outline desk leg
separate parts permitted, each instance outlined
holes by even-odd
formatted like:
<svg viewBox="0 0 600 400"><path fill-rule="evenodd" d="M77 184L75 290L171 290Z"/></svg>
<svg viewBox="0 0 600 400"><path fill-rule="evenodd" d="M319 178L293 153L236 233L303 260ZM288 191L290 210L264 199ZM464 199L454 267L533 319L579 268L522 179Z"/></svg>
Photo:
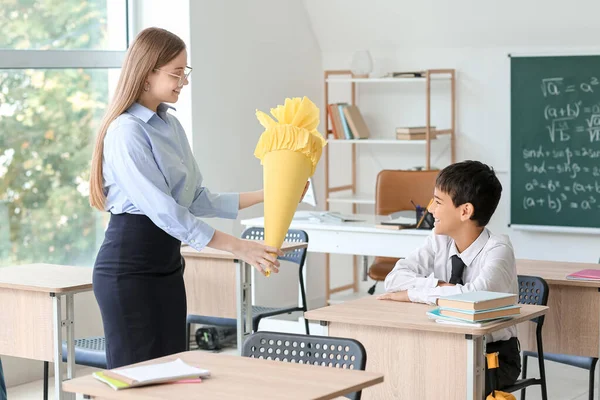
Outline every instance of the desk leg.
<svg viewBox="0 0 600 400"><path fill-rule="evenodd" d="M363 277L362 279L365 283L368 279L368 275L369 261L368 256L362 256L363 270Z"/></svg>
<svg viewBox="0 0 600 400"><path fill-rule="evenodd" d="M467 342L467 373L466 377L467 381L467 388L466 399L471 400L480 400L484 398L485 382L485 336L464 335Z"/></svg>
<svg viewBox="0 0 600 400"><path fill-rule="evenodd" d="M53 301L53 318L54 340L54 364L55 396L55 400L60 400L65 399L65 394L62 390L62 336L62 329L63 323L62 318L61 297L56 295L55 293L51 293Z"/></svg>
<svg viewBox="0 0 600 400"><path fill-rule="evenodd" d="M245 318L245 328L243 334L243 340L253 332L252 328L253 314L252 307L253 303L252 298L252 266L249 264L244 262L243 264L245 281L244 282L244 290L245 294L244 298L246 299L245 305L245 309L247 310Z"/></svg>
<svg viewBox="0 0 600 400"><path fill-rule="evenodd" d="M74 343L75 339L74 330L74 294L66 294L66 322L67 344L67 349L68 353L67 358L67 379L73 379L75 375L75 347Z"/></svg>
<svg viewBox="0 0 600 400"><path fill-rule="evenodd" d="M236 301L237 315L237 348L240 355L242 354L243 343L246 337L247 336L252 333L252 317L251 268L250 264L240 260L237 264L236 275L236 285L237 297Z"/></svg>
<svg viewBox="0 0 600 400"><path fill-rule="evenodd" d="M236 265L236 292L237 296L236 300L237 320L237 328L236 332L237 336L237 347L239 355L242 355L243 335L244 323L243 319L244 299L244 290L243 292L244 281L243 277L244 271L244 262L240 260Z"/></svg>

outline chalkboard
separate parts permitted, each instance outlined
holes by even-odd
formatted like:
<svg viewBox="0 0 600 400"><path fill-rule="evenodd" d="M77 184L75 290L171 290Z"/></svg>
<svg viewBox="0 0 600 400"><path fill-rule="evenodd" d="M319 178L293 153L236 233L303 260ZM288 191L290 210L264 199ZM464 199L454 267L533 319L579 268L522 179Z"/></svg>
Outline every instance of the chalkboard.
<svg viewBox="0 0 600 400"><path fill-rule="evenodd" d="M511 57L511 224L600 228L600 56L553 56L549 57Z"/></svg>

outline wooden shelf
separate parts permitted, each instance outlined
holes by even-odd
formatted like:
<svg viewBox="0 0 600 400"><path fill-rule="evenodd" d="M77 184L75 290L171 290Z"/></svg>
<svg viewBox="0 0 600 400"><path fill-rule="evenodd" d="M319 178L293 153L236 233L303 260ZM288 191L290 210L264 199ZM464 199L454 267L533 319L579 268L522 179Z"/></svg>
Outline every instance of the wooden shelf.
<svg viewBox="0 0 600 400"><path fill-rule="evenodd" d="M406 83L423 82L427 81L425 77L399 78L347 78L330 78L326 79L326 83ZM438 75L430 77L432 81L450 81L451 79L450 75L446 76L436 76Z"/></svg>
<svg viewBox="0 0 600 400"><path fill-rule="evenodd" d="M383 144L387 145L391 144L398 145L396 144L409 145L422 145L427 143L427 140L409 140L387 139L329 139L327 144L343 144L341 143L350 144L369 144L374 145ZM440 135L439 138L433 139L432 138L431 143L436 143L440 138L440 141L446 141L451 136L447 135Z"/></svg>
<svg viewBox="0 0 600 400"><path fill-rule="evenodd" d="M375 199L374 195L368 194L362 194L353 194L328 197L327 202L331 203L350 204L356 204L375 205Z"/></svg>

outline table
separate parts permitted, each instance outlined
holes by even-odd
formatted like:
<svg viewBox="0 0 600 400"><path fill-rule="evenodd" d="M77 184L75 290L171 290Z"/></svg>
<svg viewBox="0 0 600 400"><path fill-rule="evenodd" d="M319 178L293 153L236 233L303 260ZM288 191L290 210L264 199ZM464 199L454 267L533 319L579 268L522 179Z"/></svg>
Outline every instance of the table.
<svg viewBox="0 0 600 400"><path fill-rule="evenodd" d="M361 371L318 366L203 352L193 351L169 356L136 365L171 361L180 358L186 363L211 371L211 378L205 379L201 383L181 384L168 384L117 391L89 375L64 382L63 386L65 391L87 395L93 398L118 400L183 399L261 400L268 399L332 399L383 382L383 374Z"/></svg>
<svg viewBox="0 0 600 400"><path fill-rule="evenodd" d="M453 399L458 400L483 398L485 383L485 335L492 332L529 320L546 313L548 308L540 306L522 305L520 317L479 328L447 325L434 322L426 316L426 311L433 307L427 305L377 300L373 296L305 312L305 318L318 321L327 326L328 336L355 339L362 343L367 353L367 371L382 373L386 376L384 383L363 392L363 399Z"/></svg>
<svg viewBox="0 0 600 400"><path fill-rule="evenodd" d="M322 219L322 222L309 220L313 212L300 211L295 214L289 229L298 229L307 232L309 238L308 251L321 253L355 255L362 256L363 280L367 280L368 256L394 257L398 258L406 256L414 250L424 244L426 237L431 234L431 230L415 229L407 229L397 230L378 228L377 223L388 218L384 216L366 215L355 215L363 221L358 222L343 222ZM329 277L326 273L326 300L329 300L330 295L337 292L350 289L358 290L358 274L354 273L354 280L352 284L331 289L329 283ZM247 227L264 227L264 217L242 220L241 224Z"/></svg>
<svg viewBox="0 0 600 400"><path fill-rule="evenodd" d="M65 327L68 353L67 360L67 379L73 378L75 369L74 350L74 294L92 290L92 268L44 264L31 264L0 268L0 303L3 311L0 315L0 354L37 360L54 362L55 399L75 398L61 391L61 382L63 373L62 358L62 334ZM63 315L62 306L63 299L66 304L66 315Z"/></svg>
<svg viewBox="0 0 600 400"><path fill-rule="evenodd" d="M559 262L536 260L519 260L517 262L517 274L537 276L545 279L550 288L548 303L550 310L544 321L543 334L544 351L550 353L557 353L593 357L600 357L600 281L579 281L567 280L565 276L583 269L599 269L600 265L589 263ZM535 329L530 329L519 327L519 336L521 340L523 349L537 351L535 344Z"/></svg>
<svg viewBox="0 0 600 400"><path fill-rule="evenodd" d="M186 267L184 273L184 280L186 289L187 313L191 315L198 315L232 319L237 319L237 347L240 354L245 337L252 333L252 312L247 312L244 319L244 310L252 310L252 298L251 265L238 259L231 253L206 247L202 251L198 251L188 246L183 246L180 251L186 262ZM281 250L287 252L307 247L307 243L283 243Z"/></svg>

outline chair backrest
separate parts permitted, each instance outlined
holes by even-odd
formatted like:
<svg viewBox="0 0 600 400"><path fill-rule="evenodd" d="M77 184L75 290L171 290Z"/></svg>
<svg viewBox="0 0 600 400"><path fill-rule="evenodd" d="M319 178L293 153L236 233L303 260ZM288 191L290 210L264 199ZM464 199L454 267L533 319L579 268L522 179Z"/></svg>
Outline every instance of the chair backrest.
<svg viewBox="0 0 600 400"><path fill-rule="evenodd" d="M361 343L353 339L293 334L262 331L251 335L244 342L241 356L303 364L307 364L346 369L365 370L367 357L364 347ZM360 399L361 392L356 392L345 396L350 399Z"/></svg>
<svg viewBox="0 0 600 400"><path fill-rule="evenodd" d="M518 275L518 283L519 289L518 300L519 304L526 304L546 306L548 301L549 291L549 287L547 283L543 278L534 276ZM539 316L531 321L541 325L544 321L544 316Z"/></svg>
<svg viewBox="0 0 600 400"><path fill-rule="evenodd" d="M298 265L303 267L308 249L304 248L302 249L298 249L285 253L284 256L277 258L280 260L287 261L298 264ZM285 237L285 242L293 242L308 243L308 236L306 232L301 230L288 230ZM264 228L260 227L252 227L246 229L242 234L242 239L257 240L264 240Z"/></svg>
<svg viewBox="0 0 600 400"><path fill-rule="evenodd" d="M435 170L414 171L400 170L381 170L377 176L376 193L376 200L375 211L377 215L388 215L397 211L414 210L415 208L411 201L425 208L433 196L435 181L439 171Z"/></svg>

